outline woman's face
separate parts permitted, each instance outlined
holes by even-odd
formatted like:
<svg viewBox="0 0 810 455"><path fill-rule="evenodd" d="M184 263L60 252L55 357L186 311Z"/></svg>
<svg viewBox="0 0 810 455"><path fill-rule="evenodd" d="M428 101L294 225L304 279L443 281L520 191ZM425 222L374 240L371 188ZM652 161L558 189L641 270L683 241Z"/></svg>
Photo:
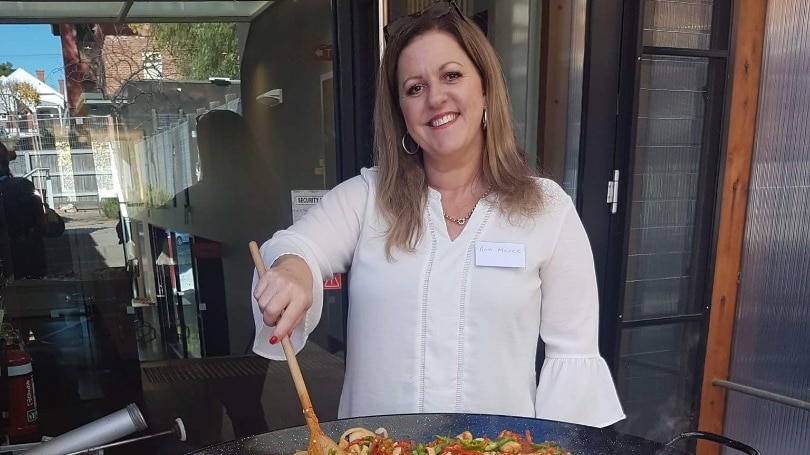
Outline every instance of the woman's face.
<svg viewBox="0 0 810 455"><path fill-rule="evenodd" d="M399 102L408 132L424 152L426 159L458 159L466 155L477 154L483 150L484 140L482 121L484 106L484 93L481 79L474 64L452 35L442 31L431 31L415 37L401 52L398 62L397 74Z"/></svg>

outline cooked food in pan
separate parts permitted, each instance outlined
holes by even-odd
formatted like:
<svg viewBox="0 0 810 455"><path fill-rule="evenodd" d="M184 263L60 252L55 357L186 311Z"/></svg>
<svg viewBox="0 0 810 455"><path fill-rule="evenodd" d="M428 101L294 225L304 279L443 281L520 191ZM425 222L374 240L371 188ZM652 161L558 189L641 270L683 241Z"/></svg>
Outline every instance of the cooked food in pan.
<svg viewBox="0 0 810 455"><path fill-rule="evenodd" d="M343 433L338 442L339 447L346 453L353 455L572 455L555 443L547 441L541 442L534 442L528 429L523 436L510 431L503 430L494 440L486 436L476 438L468 430L454 437L436 436L433 441L426 443L416 443L412 441L396 441L389 437L385 429L379 429L375 432L362 428L352 428Z"/></svg>

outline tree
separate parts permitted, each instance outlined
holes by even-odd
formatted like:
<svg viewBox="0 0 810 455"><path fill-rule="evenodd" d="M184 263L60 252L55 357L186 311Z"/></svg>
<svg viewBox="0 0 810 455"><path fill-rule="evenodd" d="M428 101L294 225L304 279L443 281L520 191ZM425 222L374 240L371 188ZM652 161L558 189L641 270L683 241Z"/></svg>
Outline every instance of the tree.
<svg viewBox="0 0 810 455"><path fill-rule="evenodd" d="M40 96L35 87L27 82L23 82L9 81L7 78L0 81L0 111L4 111L7 115L12 115L26 111L35 112L40 100Z"/></svg>
<svg viewBox="0 0 810 455"><path fill-rule="evenodd" d="M239 72L236 25L227 23L164 23L152 25L156 47L174 56L177 61L180 72L185 78L205 80L212 76L238 78Z"/></svg>
<svg viewBox="0 0 810 455"><path fill-rule="evenodd" d="M12 63L7 61L8 62L0 63L0 76L7 76L11 74L15 69Z"/></svg>
<svg viewBox="0 0 810 455"><path fill-rule="evenodd" d="M4 137L18 134L21 127L19 120L28 113L36 113L36 107L39 103L40 97L35 87L28 83L22 82L11 81L4 77L0 82L0 112L6 116L6 121L0 124L0 136Z"/></svg>

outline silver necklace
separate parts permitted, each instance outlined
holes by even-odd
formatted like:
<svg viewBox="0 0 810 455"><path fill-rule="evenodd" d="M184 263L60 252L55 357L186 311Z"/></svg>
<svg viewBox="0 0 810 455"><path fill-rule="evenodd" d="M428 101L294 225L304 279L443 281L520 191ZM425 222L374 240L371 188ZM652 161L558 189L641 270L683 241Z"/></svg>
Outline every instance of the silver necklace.
<svg viewBox="0 0 810 455"><path fill-rule="evenodd" d="M477 206L478 202L488 196L492 188L491 184L487 189L474 204L470 212L465 216L461 218L453 218L444 213L444 218L448 220L461 226L465 225L469 220Z"/></svg>

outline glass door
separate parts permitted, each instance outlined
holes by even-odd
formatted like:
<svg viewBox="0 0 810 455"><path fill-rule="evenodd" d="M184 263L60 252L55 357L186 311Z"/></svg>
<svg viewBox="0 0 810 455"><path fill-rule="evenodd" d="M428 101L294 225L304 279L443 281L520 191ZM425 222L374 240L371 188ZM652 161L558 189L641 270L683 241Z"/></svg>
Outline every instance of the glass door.
<svg viewBox="0 0 810 455"><path fill-rule="evenodd" d="M657 440L667 440L675 434L696 428L699 392L708 305L709 256L719 156L728 42L729 2L704 0L690 3L674 3L667 1L641 1L639 20L641 29L635 69L636 81L632 136L624 179L618 173L614 183L625 198L623 271L618 297L619 338L616 365L616 380L629 419L618 426L624 431ZM650 425L655 420L667 424Z"/></svg>
<svg viewBox="0 0 810 455"><path fill-rule="evenodd" d="M193 237L186 233L178 232L171 232L171 236L174 240L176 282L177 286L176 299L177 310L184 342L184 352L186 358L201 358L201 345L200 322L196 287L195 268L192 253L192 245Z"/></svg>
<svg viewBox="0 0 810 455"><path fill-rule="evenodd" d="M194 267L191 259L190 235L156 227L152 227L155 257L153 261L155 269L156 305L151 310L158 322L160 343L163 348L163 358L199 358L201 354L199 315L195 289ZM157 360L155 357L148 360Z"/></svg>
<svg viewBox="0 0 810 455"><path fill-rule="evenodd" d="M625 425L630 429L662 412L685 419L658 436L665 439L674 430L685 430L690 426L692 398L688 378L697 376L697 351L702 341L703 297L700 272L705 269L706 255L700 255L697 246L700 239L698 188L701 177L701 158L704 153L703 132L706 119L707 76L711 65L707 58L679 57L656 54L641 56L635 146L630 175L632 190L628 205L629 216L623 296L620 302L621 336L617 380L631 418Z"/></svg>
<svg viewBox="0 0 810 455"><path fill-rule="evenodd" d="M301 216L328 190L344 179L354 175L354 171L344 172L342 151L357 151L342 148L339 116L345 114L336 103L336 96L344 96L339 79L347 76L335 70L334 64L339 46L334 42L336 35L339 39L344 30L333 31L333 6L330 2L321 0L307 2L277 1L252 25L242 65L243 77L243 93L280 94L277 102L271 103L259 97L244 100L243 115L261 151L257 156L257 163L263 170L259 173L252 169L245 169L246 176L260 183L268 195L256 200L265 205L272 199L273 210L252 210L250 240L263 241L277 229L286 228ZM313 343L332 352L344 351L343 322L345 318L342 280L325 287L322 321L308 339ZM240 245L247 261L247 239ZM238 343L244 349L245 343Z"/></svg>
<svg viewBox="0 0 810 455"><path fill-rule="evenodd" d="M727 0L706 0L684 3L661 0L640 1L628 26L636 30L633 46L622 51L633 56L632 65L622 68L623 78L633 77L634 85L619 101L619 126L624 121L628 128L617 132L617 145L605 209L611 213L610 228L614 235L610 242L607 278L603 300L607 327L614 331L615 342L603 347L614 368L615 379L628 418L617 426L621 431L663 441L678 433L696 428L699 391L709 297L709 264L724 100L730 6Z"/></svg>

